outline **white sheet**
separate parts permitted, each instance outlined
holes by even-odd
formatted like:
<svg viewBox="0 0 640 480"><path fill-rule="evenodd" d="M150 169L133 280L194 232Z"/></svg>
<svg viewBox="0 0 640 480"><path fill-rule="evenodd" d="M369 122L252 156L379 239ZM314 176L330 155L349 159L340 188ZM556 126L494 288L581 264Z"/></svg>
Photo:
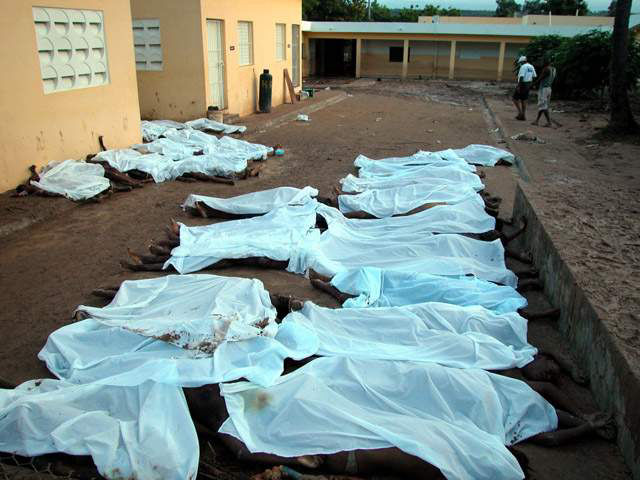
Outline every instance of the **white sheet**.
<svg viewBox="0 0 640 480"><path fill-rule="evenodd" d="M301 205L311 201L313 197L318 196L318 190L312 187L307 186L302 189L291 187L279 187L267 190L250 193L229 198L219 198L193 194L189 195L182 206L184 208L190 207L194 208L197 202L201 202L213 209L223 212L234 214L253 214L258 215L267 213L276 208L288 205Z"/></svg>
<svg viewBox="0 0 640 480"><path fill-rule="evenodd" d="M315 229L317 201L314 200L303 205L280 207L262 216L247 219L235 220L197 227L180 226L180 245L172 250L172 257L165 263L165 268L172 264L179 273L188 273L200 270L223 259L242 258L261 256L276 260L289 260L304 242L314 243L319 237L319 230Z"/></svg>
<svg viewBox="0 0 640 480"><path fill-rule="evenodd" d="M461 149L457 149L453 150L457 155L466 161L471 164L491 167L495 166L497 162L501 160L509 164L513 164L515 160L515 156L509 152L492 146L473 144Z"/></svg>
<svg viewBox="0 0 640 480"><path fill-rule="evenodd" d="M462 306L472 306L477 305L500 314L516 311L527 306L527 300L512 287L499 285L469 276L459 278L438 276L420 272L402 272L370 267L365 267L341 272L331 279L331 284L342 292L356 295L356 298L347 300L342 307L347 308L398 306L431 302L439 302Z"/></svg>
<svg viewBox="0 0 640 480"><path fill-rule="evenodd" d="M478 194L466 201L453 205L439 205L412 215L399 217L389 217L381 219L348 219L337 209L319 204L318 213L324 217L328 223L338 222L352 229L356 229L361 234L367 234L375 238L381 238L388 235L401 235L413 233L417 235L426 235L434 233L483 233L495 229L495 219L486 213L484 201Z"/></svg>
<svg viewBox="0 0 640 480"><path fill-rule="evenodd" d="M282 372L284 359L288 357L299 359L315 354L319 344L312 332L302 326L290 325L279 327L275 321L276 312L272 305L268 294L259 280L209 275L172 275L152 279L123 282L114 300L104 308L81 306L77 309L89 313L92 318L63 327L51 334L39 356L56 376L74 383L96 382L110 385L135 386L149 380L174 385L191 387L245 378L262 385L271 385Z"/></svg>
<svg viewBox="0 0 640 480"><path fill-rule="evenodd" d="M156 183L159 183L174 179L172 172L174 164L170 157L157 153L152 153L144 155L136 150L130 149L121 149L119 150L110 150L98 153L95 158L98 160L108 162L110 166L121 172L127 172L133 170L138 170L151 175Z"/></svg>
<svg viewBox="0 0 640 480"><path fill-rule="evenodd" d="M487 370L500 370L521 367L531 362L537 350L527 342L527 321L516 313L496 314L479 306L463 307L442 303L427 303L398 307L328 309L306 302L302 310L290 313L284 320L283 324L291 323L303 326L315 332L319 339L318 355L354 358L424 362L431 362L455 368L479 368Z"/></svg>
<svg viewBox="0 0 640 480"><path fill-rule="evenodd" d="M40 181L31 181L31 184L46 191L62 195L72 200L84 200L95 196L110 187L110 183L108 179L104 177L104 169L101 165L72 160L66 160L60 163L53 162L48 165L44 172L39 175Z"/></svg>
<svg viewBox="0 0 640 480"><path fill-rule="evenodd" d="M446 184L436 182L432 184L411 185L381 189L368 190L358 194L337 196L340 211L344 213L364 211L378 218L383 218L406 213L418 207L428 204L436 203L451 204L461 203L474 197L477 193L471 186L452 183Z"/></svg>
<svg viewBox="0 0 640 480"><path fill-rule="evenodd" d="M198 130L208 131L212 131L225 134L225 135L237 133L243 133L247 130L245 126L231 125L211 120L207 118L201 118L185 122L185 127L186 127Z"/></svg>
<svg viewBox="0 0 640 480"><path fill-rule="evenodd" d="M146 121L142 120L141 123L141 128L142 136L144 141L149 142L153 141L157 139L167 130L173 128L184 128L184 124L170 120L158 120Z"/></svg>
<svg viewBox="0 0 640 480"><path fill-rule="evenodd" d="M452 479L523 479L524 475L516 460L505 447L539 433L557 429L557 417L553 407L523 382L474 369L461 370L425 363L349 359L342 357L328 357L314 360L298 370L279 379L277 384L265 390L246 382L221 385L230 417L219 430L241 439L250 451L270 453L286 457L388 447L394 446L439 468L446 477Z"/></svg>
<svg viewBox="0 0 640 480"><path fill-rule="evenodd" d="M477 191L483 190L484 186L478 175L455 166L437 167L428 165L423 167L411 168L407 171L401 170L385 176L368 177L360 178L350 174L340 180L344 192L356 193L374 189L396 188L411 185L419 185L428 190L436 188L441 185L451 185L456 186L467 185Z"/></svg>
<svg viewBox="0 0 640 480"><path fill-rule="evenodd" d="M10 452L29 457L59 452L75 455L90 455L102 476L106 478L136 478L154 480L182 480L196 477L199 460L199 443L181 388L148 382L136 387L118 387L93 384L87 385L74 385L59 381L46 379L26 382L14 390L0 390L0 451Z"/></svg>
<svg viewBox="0 0 640 480"><path fill-rule="evenodd" d="M359 168L359 177L364 178L382 175L382 176L409 170L428 165L435 167L454 166L470 172L475 172L476 168L468 163L462 158L455 154L454 150L447 150L440 152L433 152L419 151L412 155L403 157L392 157L375 160L369 158L363 155L359 155L354 161L354 165Z"/></svg>
<svg viewBox="0 0 640 480"><path fill-rule="evenodd" d="M156 278L123 282L116 296L109 305L103 308L79 305L78 310L86 312L94 319L109 326L122 328L141 335L162 340L209 357L222 342L245 340L259 336L274 337L278 329L275 320L277 313L270 300L269 294L259 280L211 275L170 275Z"/></svg>
<svg viewBox="0 0 640 480"><path fill-rule="evenodd" d="M203 356L196 352L178 347L170 343L141 335L119 327L110 327L91 318L62 327L50 335L39 357L57 377L78 384L91 383L126 386L134 386L149 380L164 384L187 387L196 387L244 378L262 386L270 386L282 374L284 359L289 358L301 360L316 353L318 346L317 336L304 327L291 324L279 327L275 337L258 336L247 340L221 343L211 356Z"/></svg>
<svg viewBox="0 0 640 480"><path fill-rule="evenodd" d="M144 154L151 153L157 153L175 161L192 157L197 152L201 150L199 147L177 143L166 138L160 138L149 143L141 144L136 144L130 147Z"/></svg>
<svg viewBox="0 0 640 480"><path fill-rule="evenodd" d="M455 234L430 235L402 234L393 234L380 238L373 238L355 229L334 223L320 237L319 241L306 244L297 250L297 254L290 262L290 271L305 271L310 268L322 275L332 277L340 272L361 267L375 267L409 273L427 273L437 275L457 277L467 275L513 287L517 286L517 277L505 267L504 249L500 241L486 242Z"/></svg>

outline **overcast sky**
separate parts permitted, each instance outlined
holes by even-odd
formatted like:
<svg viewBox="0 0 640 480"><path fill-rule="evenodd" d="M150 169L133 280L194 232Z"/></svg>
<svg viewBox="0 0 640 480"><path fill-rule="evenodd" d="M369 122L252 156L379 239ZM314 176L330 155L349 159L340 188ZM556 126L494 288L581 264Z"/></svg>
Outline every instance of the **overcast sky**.
<svg viewBox="0 0 640 480"><path fill-rule="evenodd" d="M495 0L379 0L379 2L391 7L402 7L417 3L420 7L426 4L434 4L446 7L453 7L463 9L484 10L482 9L495 10L496 6ZM587 0L590 10L604 10L608 8L611 0ZM635 4L639 2L636 0L633 6L636 11ZM523 3L523 1L519 0L518 3Z"/></svg>

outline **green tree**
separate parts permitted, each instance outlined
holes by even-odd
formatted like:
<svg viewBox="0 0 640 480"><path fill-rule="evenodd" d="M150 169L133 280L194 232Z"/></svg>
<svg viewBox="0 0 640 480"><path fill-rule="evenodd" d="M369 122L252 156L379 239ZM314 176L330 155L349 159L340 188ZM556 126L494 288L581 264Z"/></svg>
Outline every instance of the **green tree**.
<svg viewBox="0 0 640 480"><path fill-rule="evenodd" d="M608 8L608 16L615 17L616 8L617 4L616 0L612 0Z"/></svg>
<svg viewBox="0 0 640 480"><path fill-rule="evenodd" d="M500 17L513 17L519 11L519 7L515 0L496 0L497 7L496 9L495 16Z"/></svg>
<svg viewBox="0 0 640 480"><path fill-rule="evenodd" d="M545 59L551 59L557 70L557 76L553 86L554 95L564 98L579 98L589 96L602 95L608 86L612 91L616 80L625 76L616 75L613 79L612 56L612 50L613 36L610 32L595 31L569 38L552 35L538 37L524 48L520 53L527 56L538 72L542 67ZM625 85L626 91L632 88L640 78L640 46L638 42L630 41L629 46Z"/></svg>
<svg viewBox="0 0 640 480"><path fill-rule="evenodd" d="M575 15L577 11L579 15L587 15L589 12L588 6L585 0L546 0L546 12L550 11L554 15Z"/></svg>
<svg viewBox="0 0 640 480"><path fill-rule="evenodd" d="M389 22L393 21L393 14L391 10L387 7L383 5L379 4L377 0L374 0L371 5L371 17L373 21L378 22Z"/></svg>
<svg viewBox="0 0 640 480"><path fill-rule="evenodd" d="M524 4L522 9L524 14L546 14L548 10L547 11L547 6L545 0L526 0Z"/></svg>

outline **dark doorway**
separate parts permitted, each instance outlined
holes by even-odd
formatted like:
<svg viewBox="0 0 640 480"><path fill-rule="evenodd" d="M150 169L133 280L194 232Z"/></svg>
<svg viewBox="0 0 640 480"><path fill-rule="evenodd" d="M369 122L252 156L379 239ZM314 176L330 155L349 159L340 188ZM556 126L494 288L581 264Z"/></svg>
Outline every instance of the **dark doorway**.
<svg viewBox="0 0 640 480"><path fill-rule="evenodd" d="M315 75L323 77L337 76L338 77L355 77L356 44L356 40L330 39L313 39L310 41L315 42Z"/></svg>

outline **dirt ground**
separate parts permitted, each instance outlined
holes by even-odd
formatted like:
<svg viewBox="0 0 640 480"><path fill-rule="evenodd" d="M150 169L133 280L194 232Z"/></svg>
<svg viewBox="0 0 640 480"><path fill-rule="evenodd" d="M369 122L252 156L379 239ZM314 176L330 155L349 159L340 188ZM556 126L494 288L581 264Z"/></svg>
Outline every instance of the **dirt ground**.
<svg viewBox="0 0 640 480"><path fill-rule="evenodd" d="M273 122L281 112L290 113L295 107L286 106L267 117L254 116L245 120L250 129L245 139L270 145L283 144L286 156L269 158L260 177L237 182L235 186L201 183L150 184L133 192L118 194L100 204L75 205L67 200L0 196L0 298L3 347L0 353L0 376L17 383L33 378L51 376L36 355L52 331L70 322L74 309L81 304L101 305L90 293L94 288L119 284L122 280L146 277L123 270L118 261L125 258L127 247L143 252L151 239L163 237L163 229L170 217L190 225L208 223L185 215L178 206L190 192L225 197L283 185L302 187L311 184L327 195L340 178L355 171L352 162L360 152L373 158L411 154L418 150L438 150L480 143L510 148L525 159L529 175L549 207L543 213L557 219L558 228L566 231L567 245L575 245L576 257L584 263L584 281L591 285L613 289L601 306L611 310L638 304L638 293L624 284L633 281L632 276L615 274L638 266L638 183L631 148L622 144L590 146L593 129L601 119L589 113L587 122L581 122L581 112L557 114L564 126L562 130L536 129L548 144L497 143L496 124L514 133L535 127L515 123L502 85L480 83L414 82L359 82L345 90L322 92L317 101L337 95L345 97L330 107L310 113L311 122ZM594 438L552 450L525 444L519 448L529 456L532 479L630 478L616 446ZM337 306L331 298L312 289L304 278L283 272L233 268L218 273L259 278L271 292L305 298L327 306ZM261 468L237 464L223 447L211 439L212 450L203 439L201 471L210 478L244 479ZM516 168L498 167L486 170L488 190L505 198L501 215L509 218L517 174ZM563 352L562 340L551 323L531 323L530 334L532 344L557 352ZM585 412L596 409L589 392L566 378L561 379L561 387ZM6 233L20 222L35 222L13 233ZM640 342L637 330L628 330L629 341ZM533 305L544 306L545 298L531 297ZM498 117L497 124L488 113L487 103Z"/></svg>

